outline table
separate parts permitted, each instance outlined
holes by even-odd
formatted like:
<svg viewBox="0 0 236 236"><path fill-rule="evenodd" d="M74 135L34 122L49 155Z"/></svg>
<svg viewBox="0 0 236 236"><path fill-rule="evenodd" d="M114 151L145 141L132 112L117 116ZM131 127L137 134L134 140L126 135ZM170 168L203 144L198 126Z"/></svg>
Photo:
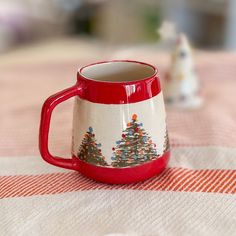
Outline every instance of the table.
<svg viewBox="0 0 236 236"><path fill-rule="evenodd" d="M158 66L161 79L167 67L169 57L167 53L144 49L105 51L96 46L90 47L84 41L76 43L71 41L67 44L63 41L63 47L69 46L68 54L60 53L46 57L44 53L57 51L62 43L58 42L55 47L46 45L35 48L20 50L6 55L0 63L1 113L0 136L0 235L91 235L142 235L146 236L157 235L233 235L236 231L236 110L235 106L236 72L236 57L235 53L219 52L196 52L196 60L199 76L203 85L204 106L200 109L191 111L167 110L169 132L172 151L171 160L167 168L162 174L142 183L127 185L106 185L89 180L75 172L48 165L40 157L38 149L38 130L41 105L48 96L73 84L75 80L77 67L94 61L115 58L129 58L149 62ZM53 114L50 141L51 152L62 156L69 155L70 151L72 115L72 100L57 108ZM83 51L82 55L73 54L77 49ZM86 48L91 51L86 54ZM91 52L96 50L96 56Z"/></svg>

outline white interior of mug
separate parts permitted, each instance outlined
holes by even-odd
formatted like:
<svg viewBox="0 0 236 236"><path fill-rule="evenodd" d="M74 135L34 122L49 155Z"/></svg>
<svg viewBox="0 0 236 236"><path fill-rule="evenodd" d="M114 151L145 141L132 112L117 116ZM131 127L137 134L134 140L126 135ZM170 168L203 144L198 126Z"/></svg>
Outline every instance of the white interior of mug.
<svg viewBox="0 0 236 236"><path fill-rule="evenodd" d="M109 62L104 62L87 66L82 68L79 73L84 77L91 80L106 82L126 82L137 81L141 80L146 79L155 75L156 71L154 67L150 65L145 63L141 63L133 61L113 61Z"/></svg>

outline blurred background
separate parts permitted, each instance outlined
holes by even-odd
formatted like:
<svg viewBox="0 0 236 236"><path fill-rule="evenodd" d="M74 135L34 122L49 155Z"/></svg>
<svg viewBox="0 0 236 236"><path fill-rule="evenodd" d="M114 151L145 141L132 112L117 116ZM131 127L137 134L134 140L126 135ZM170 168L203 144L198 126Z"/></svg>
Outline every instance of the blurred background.
<svg viewBox="0 0 236 236"><path fill-rule="evenodd" d="M184 32L195 48L195 60L200 80L219 77L219 80L226 70L232 78L236 72L232 72L236 60L232 55L236 47L236 0L128 0L0 0L0 78L1 100L5 101L1 104L1 124L0 129L3 139L0 145L1 155L38 155L37 140L41 105L48 96L75 83L76 73L78 67L92 62L113 59L134 59L149 62L157 66L162 76L169 65L171 52L175 43L175 40L162 40L161 36L168 34L170 30L162 27L164 21L170 22L177 32ZM57 109L53 117L55 123L51 133L54 145L51 149L62 154L68 153L70 147L69 143L71 134L72 103L68 102ZM207 95L214 98L216 86L215 84ZM179 138L172 134L171 138L172 143ZM224 66L224 72L222 68L222 62Z"/></svg>
<svg viewBox="0 0 236 236"><path fill-rule="evenodd" d="M73 41L73 46L79 46L80 41L90 43L95 46L98 43L104 43L104 46L122 46L120 45L132 46L140 44L151 44L158 43L160 39L157 29L165 19L174 23L178 31L186 33L194 45L200 48L219 49L236 49L236 15L235 17L236 4L236 0L168 0L164 1L158 0L132 0L128 1L122 0L117 1L99 0L1 0L0 5L0 50L1 54L16 50L20 47L24 47L37 44L48 41L49 45L52 41L57 42L64 38L66 47L68 42L65 39Z"/></svg>

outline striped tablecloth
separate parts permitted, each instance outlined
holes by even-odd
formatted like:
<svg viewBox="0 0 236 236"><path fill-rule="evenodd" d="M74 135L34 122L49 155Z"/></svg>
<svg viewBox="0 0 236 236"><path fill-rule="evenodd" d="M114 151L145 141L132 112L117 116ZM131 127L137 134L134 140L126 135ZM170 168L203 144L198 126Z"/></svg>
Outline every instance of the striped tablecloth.
<svg viewBox="0 0 236 236"><path fill-rule="evenodd" d="M0 96L1 100L0 147L0 236L25 235L77 235L82 236L123 235L148 236L171 235L236 235L236 104L235 100L236 88L236 55L224 53L198 53L197 58L199 74L203 84L204 105L200 110L190 111L167 110L169 131L172 150L171 160L167 168L162 174L142 183L127 185L108 185L94 182L73 171L65 170L48 165L40 159L37 145L38 129L41 105L45 98L54 93L73 84L75 79L76 62L27 65L4 66L0 70ZM53 115L50 139L51 152L62 156L69 155L72 114L72 100L58 107ZM135 58L156 64L162 73L166 65L167 58L147 57L135 55Z"/></svg>

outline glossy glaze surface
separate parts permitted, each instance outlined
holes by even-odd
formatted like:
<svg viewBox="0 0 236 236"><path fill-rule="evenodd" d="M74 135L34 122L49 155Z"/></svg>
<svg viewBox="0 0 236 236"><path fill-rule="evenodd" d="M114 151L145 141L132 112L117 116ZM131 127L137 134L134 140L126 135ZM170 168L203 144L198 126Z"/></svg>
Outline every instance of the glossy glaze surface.
<svg viewBox="0 0 236 236"><path fill-rule="evenodd" d="M83 70L88 67L97 65L101 64L105 64L108 62L103 62L96 64L92 64L86 67L82 67L79 71L77 75L77 86L83 89L81 90L80 98L87 100L91 102L109 104L123 104L139 102L153 97L160 93L161 89L160 85L160 81L157 75L157 70L152 66L148 64L134 61L124 61L126 63L138 64L147 66L152 68L153 70L152 76L150 76L141 80L137 80L125 82L126 81L116 82L101 81L88 79L83 74ZM113 61L112 63L118 63L123 61Z"/></svg>
<svg viewBox="0 0 236 236"><path fill-rule="evenodd" d="M74 162L75 160L76 169L85 176L99 182L107 183L112 184L126 184L133 183L146 180L160 173L164 170L166 166L169 161L170 156L170 152L168 151L156 160L146 163L142 165L126 168L114 168L114 169L91 165L85 162L80 160L76 157L73 157Z"/></svg>
<svg viewBox="0 0 236 236"><path fill-rule="evenodd" d="M88 162L81 160L77 154L82 138L78 138L77 132L81 131L79 137L88 128L87 135L95 132L98 137L103 137L105 134L105 138L101 138L103 147L110 148L106 141L112 138L114 134L118 140L122 134L121 143L124 133L128 137L126 130L130 123L136 126L137 131L133 131L129 138L135 133L139 132L140 135L147 135L141 126L140 122L144 121L143 127L147 129L149 150L151 145L156 148L156 142L160 147L164 141L159 141L159 138L163 139L163 135L167 135L165 120L164 104L162 98L160 83L155 67L145 63L133 61L113 61L111 62L103 62L87 66L80 69L77 76L77 82L74 86L49 97L45 102L42 109L39 139L39 148L43 159L51 164L64 168L76 170L89 177L95 180L108 183L128 183L135 182L149 178L154 175L160 173L165 167L169 159L169 149L158 147L156 157L152 159L148 159L146 163L142 162L123 168L116 168L116 166L104 166L94 165ZM48 136L52 111L59 104L74 96L84 102L94 104L88 109L81 109L82 105L75 102L73 136L73 142L78 142L73 148L73 157L69 159L54 156L49 152L48 145ZM84 76L83 69L89 67L108 63L112 65L118 63L125 63L138 64L148 67L147 74L151 71L151 75L141 79L135 80L135 76L131 76L126 82L122 76L122 81L108 81L98 80ZM117 132L106 132L106 128L98 130L102 123L106 124L115 119L114 126ZM81 115L85 119L93 121L98 119L98 124L93 130L90 124L85 122L80 121ZM161 98L158 103L152 102L156 97ZM153 141L149 134L150 132L152 136L156 136ZM101 106L104 112L98 112ZM100 152L108 153L101 148ZM108 127L109 131L113 131L111 127ZM91 114L96 114L94 118ZM129 141L127 147L129 151ZM104 160L108 157L103 156ZM120 78L118 76L112 78ZM156 131L154 127L158 127ZM125 106L129 107L126 110ZM74 138L77 134L77 139ZM138 151L145 151L141 149Z"/></svg>

